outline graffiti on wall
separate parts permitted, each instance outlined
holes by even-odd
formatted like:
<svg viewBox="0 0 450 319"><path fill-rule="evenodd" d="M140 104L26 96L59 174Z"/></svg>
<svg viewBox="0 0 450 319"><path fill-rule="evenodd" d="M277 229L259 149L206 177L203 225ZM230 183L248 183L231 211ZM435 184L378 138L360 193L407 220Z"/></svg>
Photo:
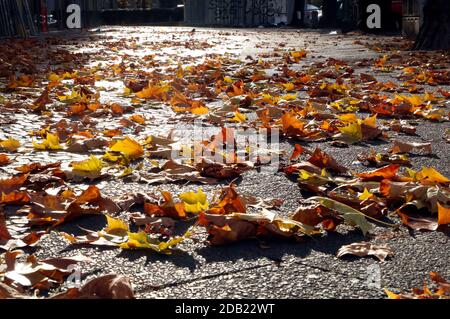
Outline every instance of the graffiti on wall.
<svg viewBox="0 0 450 319"><path fill-rule="evenodd" d="M279 17L286 15L286 0L209 0L208 10L212 15L212 22L219 25L229 25L254 26L278 23L280 19Z"/></svg>

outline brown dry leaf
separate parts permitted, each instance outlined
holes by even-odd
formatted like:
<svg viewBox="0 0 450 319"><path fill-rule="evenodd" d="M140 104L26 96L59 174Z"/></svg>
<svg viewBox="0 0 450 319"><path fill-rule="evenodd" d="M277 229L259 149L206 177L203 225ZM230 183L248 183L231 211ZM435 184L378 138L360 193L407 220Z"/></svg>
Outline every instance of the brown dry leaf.
<svg viewBox="0 0 450 319"><path fill-rule="evenodd" d="M201 213L199 217L198 224L206 227L210 236L208 239L211 245L223 245L259 236L269 237L290 238L299 238L306 234L311 235L322 233L309 226L293 220L279 217L274 213L264 209L258 214L236 213L225 215L218 215Z"/></svg>
<svg viewBox="0 0 450 319"><path fill-rule="evenodd" d="M139 172L140 180L149 184L156 184L185 181L207 184L214 184L218 183L218 179L207 177L201 176L200 172L194 167L189 165L181 164L173 160L170 160L160 168L155 168L146 173Z"/></svg>
<svg viewBox="0 0 450 319"><path fill-rule="evenodd" d="M242 163L224 164L211 161L202 158L202 162L197 164L196 167L202 176L218 179L234 179L238 177L245 171L252 169L253 167L252 163Z"/></svg>
<svg viewBox="0 0 450 319"><path fill-rule="evenodd" d="M337 161L331 156L319 148L316 148L313 154L309 160L308 161L314 165L322 169L324 168L331 171L342 174L343 173L345 173L349 170L347 168L337 163Z"/></svg>
<svg viewBox="0 0 450 319"><path fill-rule="evenodd" d="M36 288L42 290L48 290L57 284L61 284L66 276L73 272L71 266L80 262L91 262L92 260L83 256L56 258L42 260L38 260L33 256L28 256L24 262L17 260L18 255L19 256L23 254L17 251L15 252L6 252L5 255L7 266L3 274L4 277L18 287L29 288Z"/></svg>
<svg viewBox="0 0 450 319"><path fill-rule="evenodd" d="M6 223L6 218L3 212L0 212L0 242L5 241L7 241L12 238L7 228Z"/></svg>
<svg viewBox="0 0 450 319"><path fill-rule="evenodd" d="M361 242L359 243L355 243L348 245L343 246L338 250L337 257L340 258L346 255L353 255L361 257L370 256L374 256L381 261L385 261L386 258L392 256L393 252L391 248L386 245L381 246L379 245L374 245L368 242Z"/></svg>
<svg viewBox="0 0 450 319"><path fill-rule="evenodd" d="M121 208L111 199L107 197L103 197L97 187L92 185L78 196L68 198L61 195L54 196L48 195L35 194L31 196L32 207L28 216L31 224L36 225L48 225L57 226L82 216L89 215L96 215L106 213L113 215L121 211Z"/></svg>
<svg viewBox="0 0 450 319"><path fill-rule="evenodd" d="M17 191L13 191L15 192L7 193L9 194L2 193L0 199L0 204L7 205L11 205L22 206L27 204L30 202L30 198L27 192Z"/></svg>
<svg viewBox="0 0 450 319"><path fill-rule="evenodd" d="M392 164L396 164L410 167L412 165L407 154L395 154L377 153L373 148L370 153L366 154L358 154L358 159L363 165L371 167L376 167L380 168Z"/></svg>
<svg viewBox="0 0 450 319"><path fill-rule="evenodd" d="M20 175L5 179L0 179L0 193L2 193L7 194L20 189L24 184L28 178L30 176L27 174L24 174Z"/></svg>
<svg viewBox="0 0 450 319"><path fill-rule="evenodd" d="M111 274L92 279L80 288L72 288L65 292L51 297L51 299L134 299L134 291L131 282L129 278L121 275Z"/></svg>
<svg viewBox="0 0 450 319"><path fill-rule="evenodd" d="M246 205L244 198L239 195L236 190L236 186L233 184L228 187L223 188L220 196L216 203L211 204L208 213L221 215L233 213L246 213L247 210Z"/></svg>
<svg viewBox="0 0 450 319"><path fill-rule="evenodd" d="M292 213L291 219L302 223L306 225L312 226L316 226L321 223L324 228L329 231L334 231L336 227L345 220L330 209L318 203L305 204L299 206L293 214Z"/></svg>
<svg viewBox="0 0 450 319"><path fill-rule="evenodd" d="M435 218L425 217L414 217L407 215L409 214L403 213L398 211L397 213L401 218L403 224L415 230L422 230L435 231L437 230L439 226L438 222Z"/></svg>
<svg viewBox="0 0 450 319"><path fill-rule="evenodd" d="M395 120L390 123L389 123L391 130L396 132L400 132L411 135L416 135L416 127L408 124L407 122L402 120L402 121Z"/></svg>
<svg viewBox="0 0 450 319"><path fill-rule="evenodd" d="M250 222L230 217L219 215L200 214L199 220L199 224L208 227L209 236L208 241L213 245L223 245L243 240L252 237L256 237L257 231L257 226Z"/></svg>
<svg viewBox="0 0 450 319"><path fill-rule="evenodd" d="M403 142L397 140L393 142L393 146L390 152L394 154L403 153L412 153L413 151L417 151L426 154L432 154L432 144L430 143L413 143Z"/></svg>
<svg viewBox="0 0 450 319"><path fill-rule="evenodd" d="M171 193L165 191L161 191L162 195L164 199L163 203L161 205L148 202L145 202L144 207L144 211L147 215L152 217L156 216L163 217L169 217L177 219L181 219L186 217L186 214L183 203L174 203L173 197Z"/></svg>
<svg viewBox="0 0 450 319"><path fill-rule="evenodd" d="M36 245L47 233L46 231L41 231L37 232L32 232L23 236L17 237L12 238L8 240L0 240L0 248L5 250L7 251L11 251L19 248L32 247Z"/></svg>
<svg viewBox="0 0 450 319"><path fill-rule="evenodd" d="M0 300L5 299L27 299L27 296L24 295L19 292L18 290L11 287L10 286L0 282Z"/></svg>

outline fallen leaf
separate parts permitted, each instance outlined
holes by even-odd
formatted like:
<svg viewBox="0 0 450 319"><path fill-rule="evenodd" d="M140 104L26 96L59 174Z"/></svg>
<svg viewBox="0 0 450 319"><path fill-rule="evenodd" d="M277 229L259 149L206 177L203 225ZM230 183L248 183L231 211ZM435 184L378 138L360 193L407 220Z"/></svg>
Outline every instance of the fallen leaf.
<svg viewBox="0 0 450 319"><path fill-rule="evenodd" d="M0 141L0 148L1 148L10 152L16 152L20 146L20 142L14 139L10 138L8 140Z"/></svg>
<svg viewBox="0 0 450 319"><path fill-rule="evenodd" d="M92 279L80 288L71 288L65 292L51 297L51 299L123 299L135 299L134 292L131 282L129 278L121 275L109 274Z"/></svg>
<svg viewBox="0 0 450 319"><path fill-rule="evenodd" d="M343 246L338 250L337 257L340 258L347 254L354 255L361 257L370 256L374 256L381 261L385 261L386 257L394 255L392 249L385 245L384 246L376 245L366 242L362 242L358 243L355 243L348 245Z"/></svg>
<svg viewBox="0 0 450 319"><path fill-rule="evenodd" d="M396 140L396 141L393 142L393 146L390 152L394 154L403 153L410 153L413 151L420 151L424 153L425 154L431 154L432 152L432 147L431 143L409 143Z"/></svg>
<svg viewBox="0 0 450 319"><path fill-rule="evenodd" d="M111 151L120 153L126 156L131 159L136 159L144 155L144 151L142 145L129 137L126 137L125 139L117 141L111 148Z"/></svg>
<svg viewBox="0 0 450 319"><path fill-rule="evenodd" d="M439 203L437 203L438 207L438 224L441 225L446 225L450 224L450 207L445 207L443 206Z"/></svg>
<svg viewBox="0 0 450 319"><path fill-rule="evenodd" d="M193 192L187 192L180 195L179 196L182 201L183 201L184 205L184 210L188 213L192 213L197 214L204 211L208 210L209 206L209 201L208 203L207 197L205 193L203 193L202 189L198 189L197 193Z"/></svg>

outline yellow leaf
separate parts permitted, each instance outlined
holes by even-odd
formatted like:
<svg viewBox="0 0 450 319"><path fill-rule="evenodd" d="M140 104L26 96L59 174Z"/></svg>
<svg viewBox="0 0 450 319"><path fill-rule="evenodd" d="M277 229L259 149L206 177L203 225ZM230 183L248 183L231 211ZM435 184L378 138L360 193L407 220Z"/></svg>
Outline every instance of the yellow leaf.
<svg viewBox="0 0 450 319"><path fill-rule="evenodd" d="M191 235L190 234L188 231L183 237L176 237L172 238L167 242L160 242L158 246L159 247L159 251L163 252L176 245L182 242Z"/></svg>
<svg viewBox="0 0 450 319"><path fill-rule="evenodd" d="M246 121L246 116L243 114L239 112L236 112L234 118L231 119L232 122L239 122L241 123Z"/></svg>
<svg viewBox="0 0 450 319"><path fill-rule="evenodd" d="M197 115L204 115L209 113L209 109L207 107L200 105L201 106L192 107L191 112L192 114Z"/></svg>
<svg viewBox="0 0 450 319"><path fill-rule="evenodd" d="M441 174L436 170L434 168L428 167L424 167L421 171L416 173L415 176L416 180L421 181L419 182L442 183L450 183L450 180L446 177Z"/></svg>
<svg viewBox="0 0 450 319"><path fill-rule="evenodd" d="M132 92L130 88L126 87L125 87L123 92L122 95L125 96L130 96Z"/></svg>
<svg viewBox="0 0 450 319"><path fill-rule="evenodd" d="M59 137L56 135L49 133L46 134L46 139L41 143L40 144L33 141L33 145L36 150L58 150L62 149L62 147L59 142Z"/></svg>
<svg viewBox="0 0 450 319"><path fill-rule="evenodd" d="M341 139L348 143L354 143L362 140L363 136L362 134L361 125L358 123L354 123L347 126L338 128L341 133Z"/></svg>
<svg viewBox="0 0 450 319"><path fill-rule="evenodd" d="M103 167L103 164L101 160L94 156L91 156L89 159L79 162L72 163L72 167L74 171L78 171L87 172L91 173L100 172Z"/></svg>
<svg viewBox="0 0 450 319"><path fill-rule="evenodd" d="M151 245L148 241L148 235L144 232L134 233L128 232L128 241L125 243L120 244L120 248L125 249L147 248L152 248L154 249L155 247Z"/></svg>
<svg viewBox="0 0 450 319"><path fill-rule="evenodd" d="M137 97L143 99L164 99L167 97L167 93L170 89L170 85L159 85L151 86L150 84L150 86L137 93L136 94Z"/></svg>
<svg viewBox="0 0 450 319"><path fill-rule="evenodd" d="M409 96L403 95L397 95L394 97L398 100L405 101L415 107L422 105L424 102L424 101L420 96L416 95Z"/></svg>
<svg viewBox="0 0 450 319"><path fill-rule="evenodd" d="M140 157L144 154L144 152L143 148L140 143L128 137L127 137L123 140L121 140L115 143L111 148L112 151L120 153L127 157L131 159L136 159Z"/></svg>
<svg viewBox="0 0 450 319"><path fill-rule="evenodd" d="M2 148L10 152L15 152L20 146L20 142L14 139L10 138L8 140L2 141L0 143L0 148Z"/></svg>
<svg viewBox="0 0 450 319"><path fill-rule="evenodd" d="M357 122L358 119L355 113L347 113L349 114L344 114L337 116L342 122L352 123Z"/></svg>
<svg viewBox="0 0 450 319"><path fill-rule="evenodd" d="M120 248L125 249L151 249L157 252L165 254L171 254L171 248L176 245L185 240L189 235L188 231L184 236L180 237L176 237L171 239L167 242L161 242L155 239L149 238L148 234L144 232L134 233L128 232L128 241L124 243L120 244Z"/></svg>
<svg viewBox="0 0 450 319"><path fill-rule="evenodd" d="M207 197L205 193L200 188L197 193L193 192L187 192L180 195L179 194L180 199L184 202L185 206L185 211L189 213L193 213L196 214L205 211L209 208L209 202L207 201Z"/></svg>
<svg viewBox="0 0 450 319"><path fill-rule="evenodd" d="M294 51L290 52L291 56L296 60L298 61L302 58L306 57L307 53L305 50L302 50L298 51Z"/></svg>
<svg viewBox="0 0 450 319"><path fill-rule="evenodd" d="M434 102L438 100L434 94L435 93L426 92L424 97L424 101L429 102Z"/></svg>
<svg viewBox="0 0 450 319"><path fill-rule="evenodd" d="M367 118L362 121L362 123L368 126L375 128L377 127L377 114L373 115L375 116L369 117Z"/></svg>
<svg viewBox="0 0 450 319"><path fill-rule="evenodd" d="M123 159L123 156L119 155L117 156L112 154L108 152L103 156L103 158L106 162L107 161L114 163L115 163Z"/></svg>
<svg viewBox="0 0 450 319"><path fill-rule="evenodd" d="M121 175L118 177L122 177L121 178L129 176L133 174L133 169L130 167L126 167L128 168L125 168Z"/></svg>
<svg viewBox="0 0 450 319"><path fill-rule="evenodd" d="M363 193L361 193L360 197L359 195L359 200L364 201L373 197L373 194L369 192L367 188L365 188Z"/></svg>
<svg viewBox="0 0 450 319"><path fill-rule="evenodd" d="M51 73L48 79L51 82L58 82L60 81L60 77L56 74L55 73Z"/></svg>
<svg viewBox="0 0 450 319"><path fill-rule="evenodd" d="M128 225L123 221L119 219L114 218L107 215L105 215L107 219L108 226L104 230L109 234L110 234L118 236L124 236L128 233L129 229Z"/></svg>
<svg viewBox="0 0 450 319"><path fill-rule="evenodd" d="M409 168L406 168L406 170L410 178L416 179L416 177L417 171L413 170Z"/></svg>
<svg viewBox="0 0 450 319"><path fill-rule="evenodd" d="M286 91L293 91L295 89L295 85L293 83L289 82L288 83L284 83L282 84Z"/></svg>
<svg viewBox="0 0 450 319"><path fill-rule="evenodd" d="M389 299L402 299L401 296L392 292L386 288L384 290L387 295Z"/></svg>
<svg viewBox="0 0 450 319"><path fill-rule="evenodd" d="M225 77L224 78L224 82L229 83L229 84L233 83L233 79L232 81L231 77L227 76Z"/></svg>
<svg viewBox="0 0 450 319"><path fill-rule="evenodd" d="M289 101L296 100L298 96L298 94L286 94L282 96L281 95L281 99L286 100L284 101Z"/></svg>
<svg viewBox="0 0 450 319"><path fill-rule="evenodd" d="M299 179L303 180L307 180L313 176L308 172L306 170L300 169L299 172Z"/></svg>
<svg viewBox="0 0 450 319"><path fill-rule="evenodd" d="M58 98L61 102L68 103L72 103L77 101L80 100L81 96L75 91L73 91L68 95L58 96Z"/></svg>

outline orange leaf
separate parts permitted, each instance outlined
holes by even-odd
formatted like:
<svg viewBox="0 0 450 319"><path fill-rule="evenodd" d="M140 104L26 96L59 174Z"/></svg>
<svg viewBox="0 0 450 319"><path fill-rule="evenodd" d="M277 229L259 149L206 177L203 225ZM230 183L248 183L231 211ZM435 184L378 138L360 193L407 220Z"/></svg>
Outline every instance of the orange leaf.
<svg viewBox="0 0 450 319"><path fill-rule="evenodd" d="M438 224L441 225L446 225L450 224L450 208L442 206L439 202L438 204Z"/></svg>
<svg viewBox="0 0 450 319"><path fill-rule="evenodd" d="M146 122L145 118L141 115L134 115L129 118L129 120L130 120L141 125L144 125Z"/></svg>
<svg viewBox="0 0 450 319"><path fill-rule="evenodd" d="M290 158L290 161L296 160L303 152L304 151L301 145L297 144L295 144L295 148Z"/></svg>
<svg viewBox="0 0 450 319"><path fill-rule="evenodd" d="M389 165L382 168L368 172L359 174L356 175L364 180L371 181L380 181L386 179L391 180L398 175L397 174L397 173L400 167L400 165Z"/></svg>
<svg viewBox="0 0 450 319"><path fill-rule="evenodd" d="M0 166L2 166L6 165L10 163L10 160L8 156L4 154L0 154Z"/></svg>

